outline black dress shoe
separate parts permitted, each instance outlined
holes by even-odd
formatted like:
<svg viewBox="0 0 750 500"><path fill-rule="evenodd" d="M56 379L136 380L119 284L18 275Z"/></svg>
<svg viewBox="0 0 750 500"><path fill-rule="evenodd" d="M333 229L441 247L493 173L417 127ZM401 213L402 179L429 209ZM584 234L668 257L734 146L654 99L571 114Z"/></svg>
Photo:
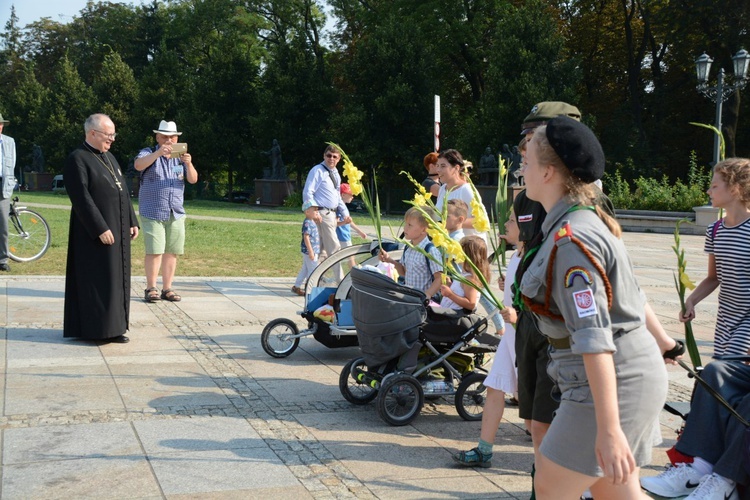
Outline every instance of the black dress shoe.
<svg viewBox="0 0 750 500"><path fill-rule="evenodd" d="M120 343L122 344L127 343L131 340L127 337L128 336L122 335L116 337L105 339L104 340L105 343Z"/></svg>
<svg viewBox="0 0 750 500"><path fill-rule="evenodd" d="M6 263L0 263L0 271L8 272L11 270L9 265L6 261Z"/></svg>

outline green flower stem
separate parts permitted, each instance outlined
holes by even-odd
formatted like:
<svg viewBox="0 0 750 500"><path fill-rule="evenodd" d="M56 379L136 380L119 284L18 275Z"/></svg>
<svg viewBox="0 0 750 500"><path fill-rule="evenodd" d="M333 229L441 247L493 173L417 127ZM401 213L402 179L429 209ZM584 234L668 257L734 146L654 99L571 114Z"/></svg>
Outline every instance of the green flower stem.
<svg viewBox="0 0 750 500"><path fill-rule="evenodd" d="M505 163L505 159L499 156L498 167L499 165L499 185L495 200L495 211L497 230L496 235L505 235L505 224L508 220L510 211L508 205L507 193L508 185L508 170ZM499 241L500 260L498 260L498 272L502 276L502 270L507 267L506 258L506 241L496 236ZM493 250L497 255L497 249L493 248Z"/></svg>
<svg viewBox="0 0 750 500"><path fill-rule="evenodd" d="M686 265L685 253L680 244L680 235L679 230L682 223L689 222L686 218L677 222L674 233L674 238L675 244L672 248L677 257L677 265L678 269L677 274L673 276L681 307L681 312L683 316L686 310L685 303L685 293L687 288L686 283L694 288L685 271ZM691 321L684 322L685 336L685 343L692 363L694 368L702 366L701 360L694 334L692 327Z"/></svg>

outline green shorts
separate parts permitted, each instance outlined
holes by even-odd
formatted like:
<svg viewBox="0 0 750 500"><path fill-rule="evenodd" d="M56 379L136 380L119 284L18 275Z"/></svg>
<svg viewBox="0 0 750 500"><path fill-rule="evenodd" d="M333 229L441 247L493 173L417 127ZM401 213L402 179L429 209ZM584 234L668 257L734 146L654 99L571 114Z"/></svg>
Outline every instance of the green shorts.
<svg viewBox="0 0 750 500"><path fill-rule="evenodd" d="M141 230L144 236L145 253L151 255L157 255L166 253L180 255L184 254L185 228L185 216L175 220L173 213L168 221L161 221L150 219L145 217L141 217Z"/></svg>

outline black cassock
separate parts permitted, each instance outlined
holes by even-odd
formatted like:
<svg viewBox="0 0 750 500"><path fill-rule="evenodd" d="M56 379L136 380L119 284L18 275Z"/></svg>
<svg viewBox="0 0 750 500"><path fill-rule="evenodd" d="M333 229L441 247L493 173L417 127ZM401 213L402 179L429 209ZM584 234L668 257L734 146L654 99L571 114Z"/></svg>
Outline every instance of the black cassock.
<svg viewBox="0 0 750 500"><path fill-rule="evenodd" d="M106 339L123 335L129 327L130 283L131 271L130 228L139 225L131 203L126 183L115 157L109 152L103 154L86 144L82 144L68 156L64 171L64 180L72 205L69 236L65 291L64 326L64 337L78 337L86 339ZM116 242L112 245L104 245L98 236L108 230L112 230ZM109 166L122 187L118 188Z"/></svg>

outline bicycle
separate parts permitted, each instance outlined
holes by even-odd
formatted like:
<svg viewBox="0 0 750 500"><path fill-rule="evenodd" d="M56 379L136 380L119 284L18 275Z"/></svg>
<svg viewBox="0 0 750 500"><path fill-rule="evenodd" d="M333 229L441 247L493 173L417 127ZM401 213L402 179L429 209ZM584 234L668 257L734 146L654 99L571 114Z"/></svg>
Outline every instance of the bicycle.
<svg viewBox="0 0 750 500"><path fill-rule="evenodd" d="M10 207L8 230L8 240L9 258L17 262L30 262L38 259L44 255L50 246L51 240L51 234L49 226L45 219L38 213L23 206L17 206L19 199L16 195Z"/></svg>

